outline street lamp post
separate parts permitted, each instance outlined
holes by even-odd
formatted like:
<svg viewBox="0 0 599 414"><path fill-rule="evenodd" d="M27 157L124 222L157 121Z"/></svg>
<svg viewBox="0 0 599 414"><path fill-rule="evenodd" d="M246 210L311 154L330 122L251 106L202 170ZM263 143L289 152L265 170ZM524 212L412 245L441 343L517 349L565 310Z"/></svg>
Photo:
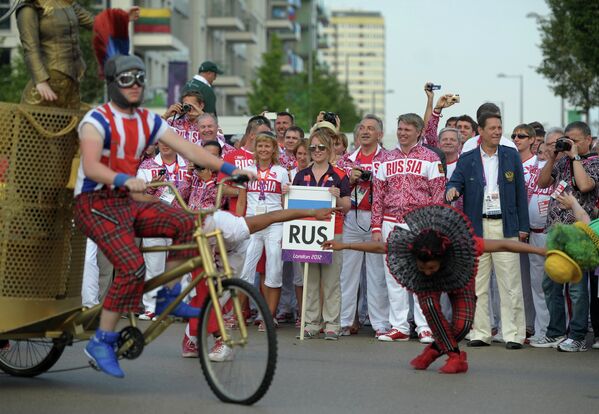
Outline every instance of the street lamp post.
<svg viewBox="0 0 599 414"><path fill-rule="evenodd" d="M507 75L504 73L500 73L496 76L499 78L515 78L519 79L520 85L519 83L520 89L519 87L520 109L520 124L524 123L523 108L523 75L519 74L520 75Z"/></svg>

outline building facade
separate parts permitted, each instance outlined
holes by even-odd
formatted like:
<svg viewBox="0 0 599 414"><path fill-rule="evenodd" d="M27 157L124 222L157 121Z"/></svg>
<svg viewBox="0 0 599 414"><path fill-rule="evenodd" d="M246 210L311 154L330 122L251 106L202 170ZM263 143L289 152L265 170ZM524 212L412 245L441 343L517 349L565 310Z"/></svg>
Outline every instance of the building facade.
<svg viewBox="0 0 599 414"><path fill-rule="evenodd" d="M329 39L330 47L324 51L324 60L332 71L342 83L345 82L359 110L365 113L373 113L384 118L385 110L385 94L388 92L385 87L385 26L384 17L378 12L335 10L331 14L329 25L324 29Z"/></svg>

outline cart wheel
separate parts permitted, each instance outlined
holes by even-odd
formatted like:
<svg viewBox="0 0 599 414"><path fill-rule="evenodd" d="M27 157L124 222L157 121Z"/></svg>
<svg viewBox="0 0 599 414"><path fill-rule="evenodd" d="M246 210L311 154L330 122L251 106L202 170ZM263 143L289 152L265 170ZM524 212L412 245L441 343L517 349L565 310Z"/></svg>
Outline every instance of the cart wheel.
<svg viewBox="0 0 599 414"><path fill-rule="evenodd" d="M219 305L226 319L233 317L235 322L228 321L225 325L228 333L233 340L237 341L241 339L241 334L232 309L230 298L241 295L246 295L249 307L257 310L257 319L265 321L265 332L258 332L258 328L250 323L247 327L247 343L243 345L233 345L224 361L214 361L208 356L215 345L215 337L210 333L209 321L215 324L216 320L213 314L214 304L210 296L206 299L202 312L199 329L199 354L201 366L206 379L210 387L220 400L226 402L249 405L261 399L267 391L273 379L277 360L277 342L274 322L264 299L256 289L247 282L237 279L227 279L222 282L224 293L219 300Z"/></svg>
<svg viewBox="0 0 599 414"><path fill-rule="evenodd" d="M43 373L50 369L58 360L62 354L67 342L63 339L35 338L36 339L16 340L4 340L0 341L0 369L9 374L14 376L25 377L33 377Z"/></svg>

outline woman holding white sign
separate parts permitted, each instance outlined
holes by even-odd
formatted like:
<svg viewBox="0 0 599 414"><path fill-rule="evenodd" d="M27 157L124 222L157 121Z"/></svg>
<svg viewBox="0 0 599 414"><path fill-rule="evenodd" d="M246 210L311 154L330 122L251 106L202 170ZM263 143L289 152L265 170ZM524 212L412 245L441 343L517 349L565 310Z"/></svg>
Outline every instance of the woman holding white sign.
<svg viewBox="0 0 599 414"><path fill-rule="evenodd" d="M269 131L259 133L255 140L255 165L248 167L247 170L256 173L257 180L248 183L246 216L249 217L283 209L282 187L289 185L289 176L286 169L279 165L278 160L279 152L276 137ZM282 282L282 270L283 266L281 244L283 228L281 223L276 223L251 235L241 276L243 280L253 283L258 262L264 249L266 253L266 276L262 286L265 298L271 312L275 316L280 297ZM258 330L264 331L264 325L261 321Z"/></svg>
<svg viewBox="0 0 599 414"><path fill-rule="evenodd" d="M340 331L341 292L340 289L340 272L342 255L334 251L332 264L309 264L307 283L304 287L306 298L304 305L305 318L304 337L311 338L318 336L322 325L324 325L325 339L337 341ZM339 213L335 214L335 239L340 239L343 228L343 217L350 207L350 189L348 177L343 171L331 165L329 161L333 152L333 141L336 134L329 126L319 124L333 125L327 122L317 123L310 136L308 149L313 163L309 167L297 172L292 185L328 187L330 192L336 199L336 206L342 209L343 214ZM320 299L320 288L322 284L323 302L321 308Z"/></svg>

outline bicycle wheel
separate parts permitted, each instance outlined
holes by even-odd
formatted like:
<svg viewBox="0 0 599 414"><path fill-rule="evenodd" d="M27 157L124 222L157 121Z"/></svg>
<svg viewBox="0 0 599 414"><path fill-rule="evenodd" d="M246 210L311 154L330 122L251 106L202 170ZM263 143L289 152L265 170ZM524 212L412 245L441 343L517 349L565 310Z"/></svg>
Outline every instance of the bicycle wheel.
<svg viewBox="0 0 599 414"><path fill-rule="evenodd" d="M277 353L277 342L274 324L266 303L264 299L256 289L247 282L237 279L227 279L222 282L224 292L218 303L226 318L235 316L231 304L230 297L245 295L251 308L257 310L257 317L265 322L265 332L258 332L256 327L248 326L247 344L234 346L229 349L224 361L218 362L213 354L212 359L209 355L212 349L218 347L215 337L210 333L214 331L215 318L213 314L214 304L209 295L205 301L199 326L199 340L200 350L199 354L202 370L211 389L221 401L240 404L250 405L262 398L267 391L272 381L276 367ZM228 333L233 340L240 340L240 329L234 327L230 321L225 324Z"/></svg>
<svg viewBox="0 0 599 414"><path fill-rule="evenodd" d="M33 377L43 373L50 369L58 360L62 354L66 345L63 341L58 341L47 338L35 338L37 339L15 340L0 340L0 369L11 375L21 377Z"/></svg>

